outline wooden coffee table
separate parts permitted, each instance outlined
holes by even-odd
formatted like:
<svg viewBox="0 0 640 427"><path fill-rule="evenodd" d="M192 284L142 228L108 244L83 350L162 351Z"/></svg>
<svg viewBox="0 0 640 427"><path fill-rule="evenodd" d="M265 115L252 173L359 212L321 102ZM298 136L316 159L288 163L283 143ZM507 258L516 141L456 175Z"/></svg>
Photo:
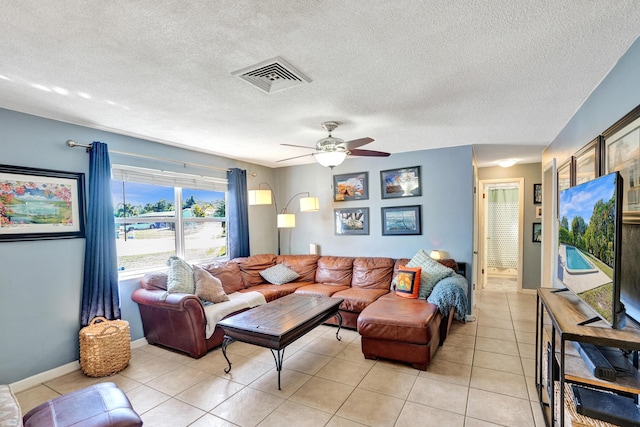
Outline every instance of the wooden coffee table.
<svg viewBox="0 0 640 427"><path fill-rule="evenodd" d="M231 363L226 353L227 346L235 340L269 348L273 354L278 374L278 387L280 391L280 374L282 367L285 347L290 344L330 318L336 316L339 324L336 334L336 339L341 340L339 333L342 323L342 318L339 312L339 307L344 299L292 294L286 296L235 315L222 320L217 324L224 330L225 335L222 347L223 354L229 366L225 369L225 373L229 373L231 369Z"/></svg>

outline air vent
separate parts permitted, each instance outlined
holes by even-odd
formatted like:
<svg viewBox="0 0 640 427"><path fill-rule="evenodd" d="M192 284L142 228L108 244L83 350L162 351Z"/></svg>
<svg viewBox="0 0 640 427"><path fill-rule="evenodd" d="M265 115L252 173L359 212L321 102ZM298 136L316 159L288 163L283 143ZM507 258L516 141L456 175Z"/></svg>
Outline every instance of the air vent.
<svg viewBox="0 0 640 427"><path fill-rule="evenodd" d="M240 78L257 87L261 90L267 93L273 93L311 82L311 80L295 68L280 57L277 57L237 71L230 74Z"/></svg>

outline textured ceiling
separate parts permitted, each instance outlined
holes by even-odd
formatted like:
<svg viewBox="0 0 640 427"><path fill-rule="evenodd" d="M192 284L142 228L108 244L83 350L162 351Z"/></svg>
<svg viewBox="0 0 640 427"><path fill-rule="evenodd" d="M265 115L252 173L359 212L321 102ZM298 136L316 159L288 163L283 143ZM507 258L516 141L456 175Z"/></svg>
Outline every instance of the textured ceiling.
<svg viewBox="0 0 640 427"><path fill-rule="evenodd" d="M525 163L540 161L542 149L549 144L640 33L640 8L637 0L499 0L291 1L277 0L181 1L0 0L0 107L271 166L284 166L314 161L309 157L277 164L276 160L311 152L279 145L283 143L313 146L316 140L326 135L319 123L330 119L342 123L333 135L348 140L368 136L376 140L363 148L396 153L423 149L474 144L479 166L493 165L499 158L514 157ZM311 79L311 83L267 95L231 73L279 55Z"/></svg>

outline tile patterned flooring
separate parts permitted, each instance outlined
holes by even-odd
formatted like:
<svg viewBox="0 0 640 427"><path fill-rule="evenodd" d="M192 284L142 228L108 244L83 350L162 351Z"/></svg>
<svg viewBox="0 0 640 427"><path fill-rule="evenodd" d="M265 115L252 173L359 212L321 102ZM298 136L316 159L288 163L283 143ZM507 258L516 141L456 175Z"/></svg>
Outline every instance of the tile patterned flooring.
<svg viewBox="0 0 640 427"><path fill-rule="evenodd" d="M534 375L535 295L489 288L477 293L475 313L477 321L466 323L455 322L444 346L439 348L427 371L418 371L406 365L385 361L364 360L361 352L359 335L355 331L342 330L342 342L335 341L335 327L320 326L287 348L282 373L282 390L278 391L274 359L268 350L237 342L227 348L234 367L228 375L223 372L226 363L219 348L198 360L154 346L147 345L133 350L130 365L117 375L100 379L88 378L78 371L57 378L17 394L24 412L48 399L97 382L112 381L124 390L147 427L162 426L178 427L249 426L429 426L483 427L496 426L545 426L536 396Z"/></svg>

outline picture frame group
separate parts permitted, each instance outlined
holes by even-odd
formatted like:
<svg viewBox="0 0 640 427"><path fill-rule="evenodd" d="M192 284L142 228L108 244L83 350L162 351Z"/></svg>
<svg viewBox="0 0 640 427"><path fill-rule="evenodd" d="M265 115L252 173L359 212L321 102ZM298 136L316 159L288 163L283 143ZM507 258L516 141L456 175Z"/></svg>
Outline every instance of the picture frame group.
<svg viewBox="0 0 640 427"><path fill-rule="evenodd" d="M0 165L0 241L14 241L48 239L79 238L85 237L84 185L84 174L44 169L5 165Z"/></svg>

